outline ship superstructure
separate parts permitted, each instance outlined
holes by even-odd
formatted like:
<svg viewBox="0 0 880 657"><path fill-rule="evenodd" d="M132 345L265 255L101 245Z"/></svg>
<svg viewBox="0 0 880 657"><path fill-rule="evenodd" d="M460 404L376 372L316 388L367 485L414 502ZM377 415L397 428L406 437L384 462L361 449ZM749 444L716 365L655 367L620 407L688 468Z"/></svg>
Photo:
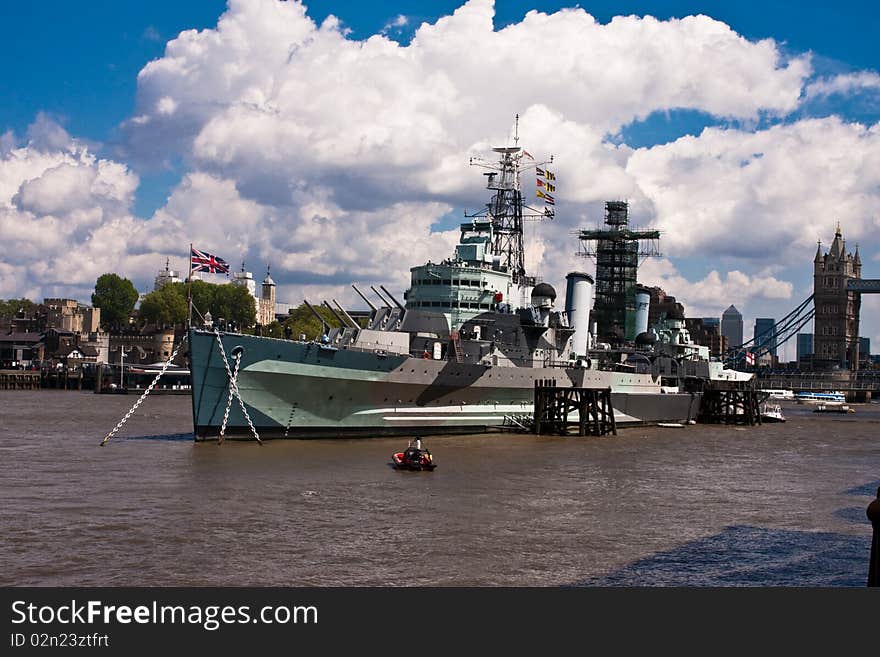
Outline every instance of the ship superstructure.
<svg viewBox="0 0 880 657"><path fill-rule="evenodd" d="M521 177L524 172L542 171L548 162L537 162L521 147L515 145L492 149L499 158L495 163L472 157L469 164L486 169L487 189L493 193L483 210L466 216L468 220L460 224L460 240L452 257L439 263L429 263L411 268L411 286L404 296L407 309L446 315L450 331L458 330L464 322L484 312L509 309L527 305L531 291L537 281L526 273L523 234L523 221L547 219L554 217L553 206L546 206L541 210L533 209L524 203ZM515 129L514 142L518 142L518 133Z"/></svg>

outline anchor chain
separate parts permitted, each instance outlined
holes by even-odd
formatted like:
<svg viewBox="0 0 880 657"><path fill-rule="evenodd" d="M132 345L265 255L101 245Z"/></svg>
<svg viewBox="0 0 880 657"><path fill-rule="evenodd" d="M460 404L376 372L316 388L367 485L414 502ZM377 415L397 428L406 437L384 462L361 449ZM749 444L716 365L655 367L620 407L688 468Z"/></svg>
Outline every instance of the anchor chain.
<svg viewBox="0 0 880 657"><path fill-rule="evenodd" d="M173 361L181 348L188 338L188 334L185 334L179 345L174 350L169 360L164 363L162 368L141 396L126 414L112 430L105 436L100 445L103 446L117 433L129 418L145 399L155 386L166 371L168 367Z"/></svg>
<svg viewBox="0 0 880 657"><path fill-rule="evenodd" d="M235 395L238 400L240 407L254 437L258 443L262 445L262 442L251 420L241 396L237 385L238 365L240 361L240 352L238 355L235 374L231 371L222 341L219 330L215 328L215 334L219 348L229 380L230 389L230 393ZM224 418L224 425L221 431L225 431L226 418Z"/></svg>
<svg viewBox="0 0 880 657"><path fill-rule="evenodd" d="M222 443L227 425L232 402L234 395L232 387L230 386L229 392L225 409L224 416L219 435L219 442ZM233 369L232 378L237 380L242 354L240 351L234 354L235 361L235 365Z"/></svg>

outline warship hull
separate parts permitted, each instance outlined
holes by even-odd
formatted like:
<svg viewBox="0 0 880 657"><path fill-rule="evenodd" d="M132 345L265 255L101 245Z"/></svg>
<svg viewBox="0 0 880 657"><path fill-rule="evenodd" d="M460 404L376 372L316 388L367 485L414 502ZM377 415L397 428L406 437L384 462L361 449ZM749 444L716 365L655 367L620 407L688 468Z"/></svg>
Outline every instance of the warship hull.
<svg viewBox="0 0 880 657"><path fill-rule="evenodd" d="M230 402L228 364L233 370L235 355L241 353L237 387L259 438L317 438L486 432L533 415L534 386L537 380L555 379L558 386L609 387L617 425L685 422L695 418L700 406L700 393L665 393L649 374L602 371L582 368L497 366L413 357L405 355L238 334L194 330L190 332L194 432L197 440L217 439L228 409L225 437L251 438L252 433L237 400Z"/></svg>

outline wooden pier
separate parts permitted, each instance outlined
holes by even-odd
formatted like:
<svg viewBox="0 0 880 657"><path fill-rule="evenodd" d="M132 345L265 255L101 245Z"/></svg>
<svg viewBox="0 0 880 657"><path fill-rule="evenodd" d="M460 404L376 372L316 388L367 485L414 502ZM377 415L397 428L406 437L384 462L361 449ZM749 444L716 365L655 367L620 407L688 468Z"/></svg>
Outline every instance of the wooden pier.
<svg viewBox="0 0 880 657"><path fill-rule="evenodd" d="M68 371L43 370L39 371L31 370L0 370L0 390L28 390L51 389L78 390L90 389L94 384L94 375L84 374L82 370Z"/></svg>
<svg viewBox="0 0 880 657"><path fill-rule="evenodd" d="M569 435L572 428L577 425L577 436L617 434L613 408L611 402L611 388L558 387L554 378L535 381L534 396L534 411L533 432L539 435ZM578 421L569 420L569 414L577 411Z"/></svg>
<svg viewBox="0 0 880 657"><path fill-rule="evenodd" d="M761 418L759 392L756 388L754 381L713 381L703 391L698 422L711 424L761 425Z"/></svg>
<svg viewBox="0 0 880 657"><path fill-rule="evenodd" d="M19 370L0 370L0 390L38 390L41 386L41 376L39 371Z"/></svg>
<svg viewBox="0 0 880 657"><path fill-rule="evenodd" d="M41 387L51 389L77 390L90 389L94 386L94 374L84 374L82 368L74 371L66 371L44 370L40 373L41 379Z"/></svg>

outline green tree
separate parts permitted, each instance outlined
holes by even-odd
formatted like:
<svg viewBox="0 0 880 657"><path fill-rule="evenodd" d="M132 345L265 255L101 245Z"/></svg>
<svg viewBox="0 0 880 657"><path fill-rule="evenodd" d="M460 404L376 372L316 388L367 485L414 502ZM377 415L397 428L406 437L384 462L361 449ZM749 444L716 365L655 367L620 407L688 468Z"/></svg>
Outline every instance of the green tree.
<svg viewBox="0 0 880 657"><path fill-rule="evenodd" d="M204 316L209 311L212 315L215 322L218 318L214 308L215 291L218 285L195 279L192 283L192 299L194 308L193 315L193 324L200 324L199 316ZM183 296L186 300L188 293L188 284L184 283L175 283L176 286L180 286L183 291Z"/></svg>
<svg viewBox="0 0 880 657"><path fill-rule="evenodd" d="M338 326L338 322L326 308L322 306L316 308L319 315L324 318L324 328L322 324L305 304L303 304L290 311L288 318L283 324L291 328L293 339L298 339L301 334L305 334L307 339L314 339L320 336L325 328Z"/></svg>
<svg viewBox="0 0 880 657"><path fill-rule="evenodd" d="M240 286L227 284L214 284L198 280L192 282L192 293L194 309L193 316L193 324L199 324L199 315L203 317L207 311L211 313L212 319L215 324L222 319L227 323L231 321L240 329L251 327L256 323L256 301L246 288ZM187 283L175 283L182 291L183 299L187 298Z"/></svg>
<svg viewBox="0 0 880 657"><path fill-rule="evenodd" d="M215 284L197 280L192 282L193 325L201 325L201 320L209 311L215 324L221 320L226 323L233 322L238 330L246 330L256 324L256 301L245 287L227 284ZM163 324L185 324L188 313L189 283L168 283L158 290L146 295L140 307L141 318L149 322Z"/></svg>
<svg viewBox="0 0 880 657"><path fill-rule="evenodd" d="M213 291L213 299L210 307L212 315L215 321L221 318L225 319L227 323L233 321L239 329L253 326L256 321L256 301L245 287L234 285L217 285Z"/></svg>
<svg viewBox="0 0 880 657"><path fill-rule="evenodd" d="M188 309L186 294L182 284L167 284L154 291L147 294L142 301L140 307L140 317L148 322L159 325L185 325Z"/></svg>
<svg viewBox="0 0 880 657"><path fill-rule="evenodd" d="M262 327L261 331L263 336L277 338L283 338L284 334L283 327L281 323L277 321L274 321L269 324Z"/></svg>
<svg viewBox="0 0 880 657"><path fill-rule="evenodd" d="M0 300L0 318L11 319L15 317L22 311L25 316L29 317L33 315L37 307L37 304L23 297L19 299L10 299L6 301Z"/></svg>
<svg viewBox="0 0 880 657"><path fill-rule="evenodd" d="M114 273L107 273L100 276L96 281L95 290L91 297L93 306L101 309L102 324L106 327L110 327L117 330L126 325L137 301L139 296L136 288L129 279L121 277Z"/></svg>

